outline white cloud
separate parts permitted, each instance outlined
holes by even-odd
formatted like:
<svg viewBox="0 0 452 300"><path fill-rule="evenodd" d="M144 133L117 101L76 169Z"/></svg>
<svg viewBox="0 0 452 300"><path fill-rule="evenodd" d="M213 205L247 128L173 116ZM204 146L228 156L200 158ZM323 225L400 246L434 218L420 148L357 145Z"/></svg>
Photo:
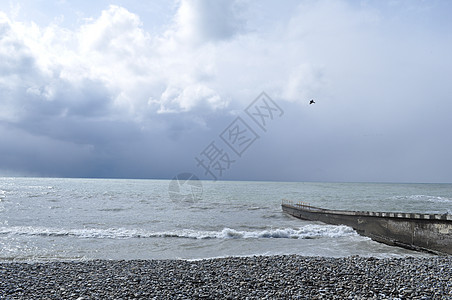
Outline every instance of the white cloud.
<svg viewBox="0 0 452 300"><path fill-rule="evenodd" d="M301 57L285 57L284 48L279 45L278 37L282 32L275 32L268 38L244 31L244 15L238 10L244 3L229 1L201 1L183 0L180 5L170 29L160 35L151 36L143 30L141 18L124 8L112 5L97 18L90 20L73 32L54 23L46 27L40 27L34 23L29 24L12 21L3 13L3 31L10 30L9 37L14 39L15 49L3 54L9 67L24 68L17 76L28 76L27 80L14 80L17 90L25 89L30 97L42 100L57 101L64 107L65 100L54 98L65 93L56 89L72 87L77 90L87 82L96 82L108 90L109 98L104 100L111 108L104 113L117 112L110 117L140 121L156 113L181 112L210 109L215 110L227 108L231 99L241 104L255 96L257 90L267 89L290 100L296 101L306 84L320 85L313 81L321 72ZM3 82L11 75L4 64L2 75ZM3 46L8 42L3 37ZM278 79L274 80L276 72Z"/></svg>
<svg viewBox="0 0 452 300"><path fill-rule="evenodd" d="M120 57L133 55L138 50L146 46L146 35L141 28L142 24L139 17L122 7L111 5L108 10L104 10L99 18L88 24L82 26L79 34L80 38L80 46L82 54L87 54L93 51L104 53L105 52L110 55L116 55Z"/></svg>
<svg viewBox="0 0 452 300"><path fill-rule="evenodd" d="M9 93L17 95L21 90L28 91L22 96L44 100L56 100L62 102L66 99L55 99L55 95L62 95L61 91L54 90L63 86L78 89L87 82L97 82L101 85L107 87L111 96L107 99L118 111L117 117L136 118L140 119L148 114L167 111L188 111L199 105L207 105L213 109L222 108L226 104L208 84L205 79L211 76L213 62L209 59L209 49L203 48L185 52L178 48L174 49L172 37L151 37L144 31L139 17L122 7L112 6L103 11L98 19L90 21L75 32L61 28L54 24L40 29L35 23L26 24L12 21L2 12L1 19L1 49L0 82ZM158 107L148 105L149 99L159 103Z"/></svg>
<svg viewBox="0 0 452 300"><path fill-rule="evenodd" d="M203 0L182 0L175 19L175 25L176 37L181 39L181 42L191 44L197 44L212 41L226 40L231 38L240 33L244 30L244 21L240 15L240 10L244 8L238 1L222 0L215 1Z"/></svg>
<svg viewBox="0 0 452 300"><path fill-rule="evenodd" d="M171 86L167 87L163 93L161 99L156 101L151 99L149 102L150 105L158 104L159 108L158 113L166 113L177 112L179 108L185 111L189 111L196 105L201 101L203 105L218 107L225 104L218 95L212 90L208 88L203 85L194 85L192 84L182 90Z"/></svg>

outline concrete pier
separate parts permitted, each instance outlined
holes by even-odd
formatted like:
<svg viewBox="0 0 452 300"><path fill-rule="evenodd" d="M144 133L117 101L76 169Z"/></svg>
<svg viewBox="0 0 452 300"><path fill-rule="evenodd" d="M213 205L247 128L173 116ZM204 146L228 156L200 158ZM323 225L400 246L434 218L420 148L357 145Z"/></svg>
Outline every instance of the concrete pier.
<svg viewBox="0 0 452 300"><path fill-rule="evenodd" d="M300 203L282 202L282 209L283 211L297 218L314 221L320 221L328 224L337 225L346 225L351 227L357 231L361 235L369 237L374 240L380 242L390 245L398 246L414 250L431 252L437 254L452 254L452 215L448 214L434 214L387 212L352 211L338 210L330 210L311 206L304 203Z"/></svg>

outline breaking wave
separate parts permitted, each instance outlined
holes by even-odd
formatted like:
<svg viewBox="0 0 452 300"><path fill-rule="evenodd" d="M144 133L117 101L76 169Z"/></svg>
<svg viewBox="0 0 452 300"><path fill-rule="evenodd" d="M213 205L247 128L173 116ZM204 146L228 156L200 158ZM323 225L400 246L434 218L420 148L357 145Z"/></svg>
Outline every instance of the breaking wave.
<svg viewBox="0 0 452 300"><path fill-rule="evenodd" d="M112 228L104 229L60 229L40 227L21 226L9 227L0 227L0 235L16 235L39 236L66 237L65 236L81 238L106 239L150 238L176 238L199 239L260 239L271 238L294 239L333 238L356 235L358 234L351 228L346 226L320 225L309 224L297 229L289 228L261 230L262 231L242 231L229 228L225 228L220 231L202 231L187 229L163 232L155 232L137 229Z"/></svg>
<svg viewBox="0 0 452 300"><path fill-rule="evenodd" d="M425 195L412 195L408 196L397 196L393 197L394 199L399 200L406 200L419 201L423 201L435 203L452 203L452 198L446 197L437 196Z"/></svg>

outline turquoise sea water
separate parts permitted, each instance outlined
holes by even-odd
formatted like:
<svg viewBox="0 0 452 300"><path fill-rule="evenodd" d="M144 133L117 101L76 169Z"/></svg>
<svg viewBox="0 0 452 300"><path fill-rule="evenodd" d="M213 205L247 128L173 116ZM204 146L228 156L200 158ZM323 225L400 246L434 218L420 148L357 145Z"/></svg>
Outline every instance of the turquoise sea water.
<svg viewBox="0 0 452 300"><path fill-rule="evenodd" d="M359 210L443 213L452 213L452 184L394 184L372 183L311 183L207 181L200 182L202 189L195 201L174 201L169 192L170 180L65 179L51 178L0 178L0 260L29 260L142 259L162 259L170 258L193 259L227 256L290 254L336 257L354 255L384 257L415 255L428 255L377 243L356 234L351 228L299 220L282 213L280 205L282 199L307 202L324 208Z"/></svg>

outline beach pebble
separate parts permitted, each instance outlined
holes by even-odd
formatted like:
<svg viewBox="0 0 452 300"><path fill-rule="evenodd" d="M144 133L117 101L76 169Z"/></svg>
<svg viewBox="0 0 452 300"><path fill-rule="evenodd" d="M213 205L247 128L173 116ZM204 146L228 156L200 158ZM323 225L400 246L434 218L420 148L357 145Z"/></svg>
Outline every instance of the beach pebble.
<svg viewBox="0 0 452 300"><path fill-rule="evenodd" d="M118 299L304 299L452 299L452 257L406 258L379 259L353 256L345 258L308 257L291 255L289 256L270 256L236 257L200 260L196 261L172 260L140 260L122 261L100 260L77 262L40 262L28 263L8 262L0 263L0 299Z"/></svg>

